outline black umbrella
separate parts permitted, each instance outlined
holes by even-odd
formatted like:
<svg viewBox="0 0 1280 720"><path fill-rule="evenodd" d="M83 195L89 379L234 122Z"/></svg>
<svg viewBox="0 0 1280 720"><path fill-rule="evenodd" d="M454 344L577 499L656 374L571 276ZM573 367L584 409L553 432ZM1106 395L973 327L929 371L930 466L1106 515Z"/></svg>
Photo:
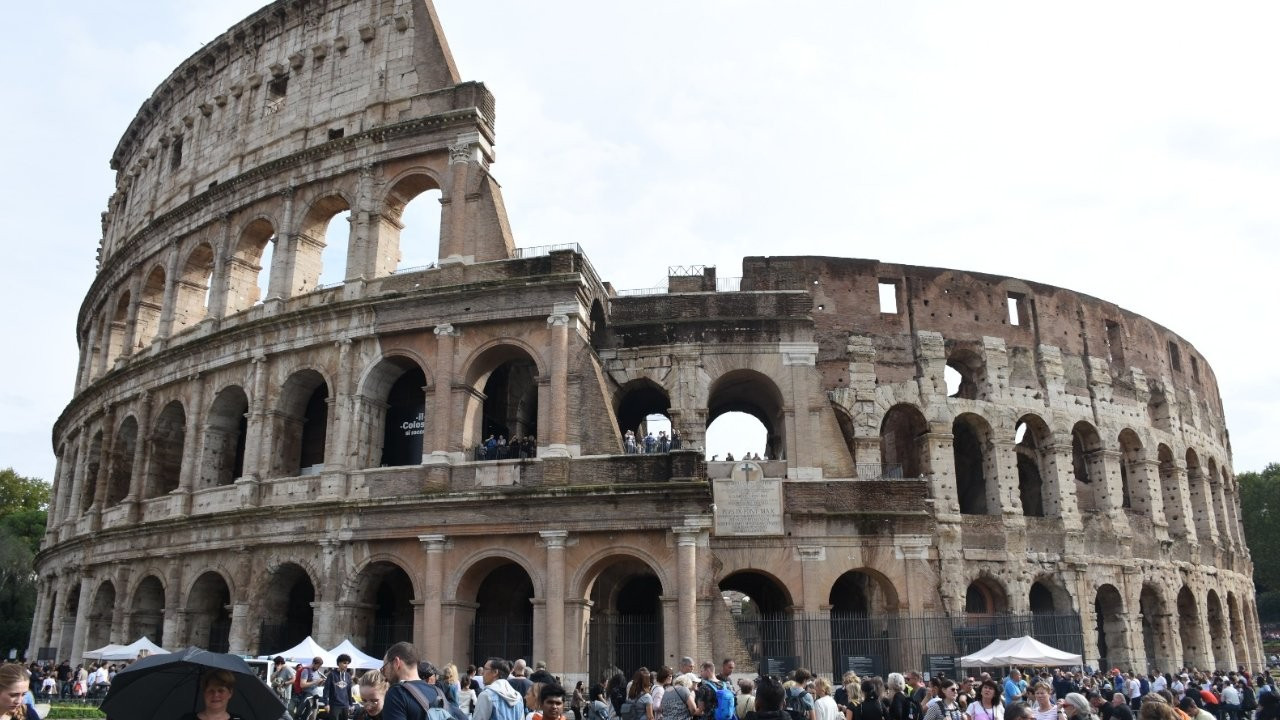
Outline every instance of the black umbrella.
<svg viewBox="0 0 1280 720"><path fill-rule="evenodd" d="M203 695L199 683L202 674L209 669L226 670L236 674L235 686L227 711L246 720L280 720L285 710L282 702L240 657L210 652L199 648L191 647L173 653L151 655L132 664L117 674L100 708L110 717L120 720L176 720L185 714L203 710Z"/></svg>

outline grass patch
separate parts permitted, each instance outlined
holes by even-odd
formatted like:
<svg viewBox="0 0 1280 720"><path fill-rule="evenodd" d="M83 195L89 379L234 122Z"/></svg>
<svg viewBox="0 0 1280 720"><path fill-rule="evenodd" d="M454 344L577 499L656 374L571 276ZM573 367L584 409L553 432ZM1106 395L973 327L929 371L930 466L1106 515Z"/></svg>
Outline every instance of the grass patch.
<svg viewBox="0 0 1280 720"><path fill-rule="evenodd" d="M55 720L81 718L104 718L105 714L95 706L82 704L53 704L45 720Z"/></svg>

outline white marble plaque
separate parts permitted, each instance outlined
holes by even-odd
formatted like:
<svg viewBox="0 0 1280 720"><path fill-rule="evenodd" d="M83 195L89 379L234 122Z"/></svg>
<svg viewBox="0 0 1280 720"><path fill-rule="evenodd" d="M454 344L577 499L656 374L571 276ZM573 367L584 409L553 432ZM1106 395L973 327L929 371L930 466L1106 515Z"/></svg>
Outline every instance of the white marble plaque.
<svg viewBox="0 0 1280 720"><path fill-rule="evenodd" d="M762 479L758 473L748 473L744 477L713 480L713 491L715 506L715 516L714 531L717 536L780 536L784 534L783 515L782 481L778 479Z"/></svg>

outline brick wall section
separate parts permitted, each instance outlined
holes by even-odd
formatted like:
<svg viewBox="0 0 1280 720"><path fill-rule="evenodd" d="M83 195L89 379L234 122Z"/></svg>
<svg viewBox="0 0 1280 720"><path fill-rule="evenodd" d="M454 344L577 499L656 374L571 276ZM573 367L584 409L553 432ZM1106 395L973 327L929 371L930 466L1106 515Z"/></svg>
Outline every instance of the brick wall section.
<svg viewBox="0 0 1280 720"><path fill-rule="evenodd" d="M868 480L864 481L845 481L784 483L784 502L788 512L800 514L913 514L928 515L929 509L925 504L928 494L927 481L917 480Z"/></svg>

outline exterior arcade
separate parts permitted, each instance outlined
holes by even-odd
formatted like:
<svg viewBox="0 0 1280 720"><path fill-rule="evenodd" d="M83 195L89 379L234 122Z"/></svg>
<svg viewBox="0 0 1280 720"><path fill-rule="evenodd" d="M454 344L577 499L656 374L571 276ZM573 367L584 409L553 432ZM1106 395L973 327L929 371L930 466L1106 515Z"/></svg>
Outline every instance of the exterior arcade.
<svg viewBox="0 0 1280 720"><path fill-rule="evenodd" d="M923 653L960 655L1018 629L1084 654L1088 664L1145 668L1260 666L1263 654L1227 431L1213 368L1178 334L1103 300L1012 278L867 260L808 257L744 258L742 279L716 278L714 269L674 269L665 292L621 293L599 277L579 246L517 248L493 174L494 98L482 84L461 80L429 0L281 0L251 15L181 64L142 106L111 157L119 181L104 218L98 270L75 327L81 352L75 396L52 429L57 468L30 652L77 660L92 647L146 636L167 647L193 644L240 653L272 652L309 634L328 647L348 637L374 655L395 640L413 639L433 661L478 662L491 653L545 660L553 671L579 679L609 666L674 665L680 656L737 658L739 669L787 657L831 675L856 656L882 672L921 666ZM758 463L707 462L702 451L707 425L729 411L753 414L769 433ZM668 453L626 454L622 437L664 414L684 440ZM440 199L438 252L406 230L404 208L417 198ZM534 439L534 455L492 460L475 450L491 435ZM336 224L350 220L342 282L321 283ZM428 267L401 267L420 250L435 255Z"/></svg>

